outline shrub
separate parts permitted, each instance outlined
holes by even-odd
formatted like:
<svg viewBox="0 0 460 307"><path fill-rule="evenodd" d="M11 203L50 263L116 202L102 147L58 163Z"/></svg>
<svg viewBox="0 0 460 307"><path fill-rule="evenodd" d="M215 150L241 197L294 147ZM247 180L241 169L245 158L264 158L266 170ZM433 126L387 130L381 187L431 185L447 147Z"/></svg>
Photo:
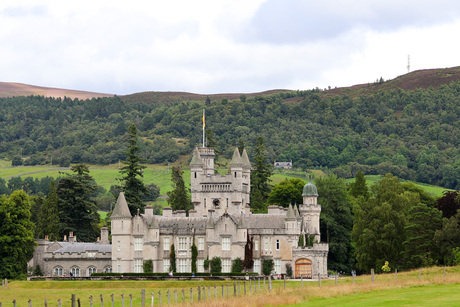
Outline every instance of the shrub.
<svg viewBox="0 0 460 307"><path fill-rule="evenodd" d="M151 260L146 260L145 262L144 260L143 267L143 272L145 273L149 273L153 271L153 261Z"/></svg>
<svg viewBox="0 0 460 307"><path fill-rule="evenodd" d="M219 257L213 257L210 264L211 268L211 273L221 273L222 269L222 265L221 258Z"/></svg>
<svg viewBox="0 0 460 307"><path fill-rule="evenodd" d="M232 273L240 273L242 272L244 268L243 261L239 257L235 259L232 265L231 270Z"/></svg>
<svg viewBox="0 0 460 307"><path fill-rule="evenodd" d="M265 275L270 275L274 267L274 263L273 259L263 259L262 264L262 273Z"/></svg>

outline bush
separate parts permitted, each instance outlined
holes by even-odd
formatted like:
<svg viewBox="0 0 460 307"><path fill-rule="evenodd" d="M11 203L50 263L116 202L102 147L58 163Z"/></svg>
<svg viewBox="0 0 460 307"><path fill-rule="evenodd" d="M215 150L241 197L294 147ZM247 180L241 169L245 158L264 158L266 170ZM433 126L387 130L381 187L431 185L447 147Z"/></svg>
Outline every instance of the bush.
<svg viewBox="0 0 460 307"><path fill-rule="evenodd" d="M287 263L286 264L286 273L287 277L292 277L292 273L293 273L291 264Z"/></svg>
<svg viewBox="0 0 460 307"><path fill-rule="evenodd" d="M243 261L239 257L235 259L232 265L231 272L234 273L240 273L242 272L244 268Z"/></svg>
<svg viewBox="0 0 460 307"><path fill-rule="evenodd" d="M221 258L219 257L213 257L210 264L211 268L211 273L221 273L222 269L222 265Z"/></svg>
<svg viewBox="0 0 460 307"><path fill-rule="evenodd" d="M262 264L262 273L265 275L270 275L274 267L274 263L273 259L263 259Z"/></svg>
<svg viewBox="0 0 460 307"><path fill-rule="evenodd" d="M143 265L143 269L144 273L149 273L153 271L153 261L151 260L147 260L145 261L144 261Z"/></svg>

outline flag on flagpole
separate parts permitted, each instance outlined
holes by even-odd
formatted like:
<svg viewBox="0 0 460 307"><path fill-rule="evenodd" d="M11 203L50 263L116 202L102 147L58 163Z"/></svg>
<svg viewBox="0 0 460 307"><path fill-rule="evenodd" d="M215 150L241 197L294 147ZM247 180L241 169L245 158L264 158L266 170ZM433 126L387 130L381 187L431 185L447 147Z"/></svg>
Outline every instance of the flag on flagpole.
<svg viewBox="0 0 460 307"><path fill-rule="evenodd" d="M203 108L203 129L205 129L205 112Z"/></svg>

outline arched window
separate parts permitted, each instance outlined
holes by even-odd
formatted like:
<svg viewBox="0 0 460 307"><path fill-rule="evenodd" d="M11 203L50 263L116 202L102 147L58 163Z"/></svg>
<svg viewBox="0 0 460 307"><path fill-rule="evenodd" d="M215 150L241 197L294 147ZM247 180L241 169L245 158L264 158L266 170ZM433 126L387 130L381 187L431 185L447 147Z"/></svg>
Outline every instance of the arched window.
<svg viewBox="0 0 460 307"><path fill-rule="evenodd" d="M72 267L70 273L71 271L72 276L75 277L79 277L80 275L80 270L79 268L75 266L76 267Z"/></svg>
<svg viewBox="0 0 460 307"><path fill-rule="evenodd" d="M88 276L91 276L92 273L96 273L97 271L95 267L89 267L88 270Z"/></svg>
<svg viewBox="0 0 460 307"><path fill-rule="evenodd" d="M59 267L55 267L53 270L53 274L56 276L61 276L63 275L63 271L62 267L58 266Z"/></svg>
<svg viewBox="0 0 460 307"><path fill-rule="evenodd" d="M112 273L112 267L110 266L108 266L104 268L104 272L107 273Z"/></svg>

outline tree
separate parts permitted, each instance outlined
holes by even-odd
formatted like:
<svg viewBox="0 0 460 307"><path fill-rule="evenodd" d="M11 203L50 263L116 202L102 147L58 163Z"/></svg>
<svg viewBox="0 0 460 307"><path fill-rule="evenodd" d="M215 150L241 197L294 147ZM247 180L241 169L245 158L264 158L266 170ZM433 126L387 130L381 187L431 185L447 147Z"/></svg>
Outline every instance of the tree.
<svg viewBox="0 0 460 307"><path fill-rule="evenodd" d="M173 189L167 193L168 197L168 203L174 211L177 210L184 210L188 211L191 207L191 200L187 190L186 190L184 181L182 176L183 172L180 167L173 167L171 177L172 175Z"/></svg>
<svg viewBox="0 0 460 307"><path fill-rule="evenodd" d="M369 193L363 171L359 169L355 177L355 181L349 184L349 193L352 197L357 198L361 196L362 197L366 200L369 198Z"/></svg>
<svg viewBox="0 0 460 307"><path fill-rule="evenodd" d="M170 270L175 273L176 271L176 256L174 244L172 244L170 250Z"/></svg>
<svg viewBox="0 0 460 307"><path fill-rule="evenodd" d="M240 153L243 153L244 147L245 149L245 144L243 139L240 137L237 142L237 146Z"/></svg>
<svg viewBox="0 0 460 307"><path fill-rule="evenodd" d="M287 178L276 185L272 188L268 197L268 203L275 205L280 205L287 208L291 204L300 204L303 202L302 193L305 183L302 179L295 178L287 179Z"/></svg>
<svg viewBox="0 0 460 307"><path fill-rule="evenodd" d="M71 168L73 174L66 174L59 182L57 186L57 190L59 206L60 228L60 238L72 231L82 241L90 242L95 241L99 233L98 225L99 217L94 200L91 197L96 188L94 180L89 174L89 170L86 164L77 164Z"/></svg>
<svg viewBox="0 0 460 307"><path fill-rule="evenodd" d="M271 164L266 163L267 157L264 139L260 135L256 141L254 162L253 166L254 168L251 172L251 206L255 212L262 213L267 211L267 207L266 203L269 194L271 190L270 179L271 174L272 176L272 168Z"/></svg>
<svg viewBox="0 0 460 307"><path fill-rule="evenodd" d="M407 213L411 205L418 203L419 199L416 194L404 190L399 182L398 178L388 173L381 181L372 187L373 196L366 201L362 200L356 203L354 207L355 220L352 233L353 239L356 245L356 257L359 268L369 273L372 268L379 270L386 260L395 266L402 266L402 258L401 253L403 249L403 243L406 239L406 235L405 230Z"/></svg>
<svg viewBox="0 0 460 307"><path fill-rule="evenodd" d="M351 234L353 226L353 221L352 204L347 193L347 187L344 179L339 178L333 173L326 177L318 177L315 181L318 191L318 201L321 205L320 225L321 231L321 241L329 244L328 263L328 268L332 270L350 272L354 266L355 260L353 256L352 239ZM312 244L311 239L307 237L306 245Z"/></svg>
<svg viewBox="0 0 460 307"><path fill-rule="evenodd" d="M196 247L195 242L193 239L193 242L191 246L191 256L192 254L191 263L191 268L193 273L196 273L197 271L197 264L196 266L198 253L197 246Z"/></svg>
<svg viewBox="0 0 460 307"><path fill-rule="evenodd" d="M442 213L443 218L449 218L453 216L457 213L460 208L460 191L444 191L443 196L439 198L436 202L436 203L435 207L441 211Z"/></svg>
<svg viewBox="0 0 460 307"><path fill-rule="evenodd" d="M4 194L8 194L9 195L11 193L9 187L8 189L6 181L2 178L0 178L0 196Z"/></svg>
<svg viewBox="0 0 460 307"><path fill-rule="evenodd" d="M30 220L30 205L28 195L22 191L16 191L11 194L9 198L5 196L0 196L0 279L6 278L11 279L25 279L27 272L27 263L32 257L34 249L34 225Z"/></svg>
<svg viewBox="0 0 460 307"><path fill-rule="evenodd" d="M452 252L454 247L455 248L459 246L460 238L460 212L449 218L443 218L442 225L441 229L436 230L434 237L434 242L437 249L438 259L440 263L446 265L450 265L454 264L454 256Z"/></svg>
<svg viewBox="0 0 460 307"><path fill-rule="evenodd" d="M155 183L151 183L146 185L147 192L144 196L142 200L145 201L155 201L158 197L160 194L160 189Z"/></svg>
<svg viewBox="0 0 460 307"><path fill-rule="evenodd" d="M126 153L126 162L123 162L124 166L120 169L122 186L123 191L129 207L131 215L136 215L138 208L142 213L144 209L142 199L148 192L141 178L143 177L143 171L146 167L140 164L143 162L139 154L140 150L138 143L137 129L135 125L131 124L128 130L128 150Z"/></svg>
<svg viewBox="0 0 460 307"><path fill-rule="evenodd" d="M442 221L441 212L437 209L422 203L418 203L409 209L407 220L407 224L405 227L406 235L407 239L403 242L404 248L403 254L404 256L404 268L416 268L433 265L436 259L436 251L434 241L434 235L436 231L441 228Z"/></svg>
<svg viewBox="0 0 460 307"><path fill-rule="evenodd" d="M50 241L54 241L60 239L59 228L60 220L59 216L58 197L56 188L56 184L53 180L50 185L50 192L46 198L44 203L40 208L38 224L38 238L44 238L47 234Z"/></svg>
<svg viewBox="0 0 460 307"><path fill-rule="evenodd" d="M12 160L12 166L19 166L23 165L23 162L21 156L14 156Z"/></svg>
<svg viewBox="0 0 460 307"><path fill-rule="evenodd" d="M243 263L244 267L247 271L253 268L254 261L253 260L253 249L254 245L253 240L254 239L249 236L249 233L247 233L247 241L245 245L244 261Z"/></svg>

